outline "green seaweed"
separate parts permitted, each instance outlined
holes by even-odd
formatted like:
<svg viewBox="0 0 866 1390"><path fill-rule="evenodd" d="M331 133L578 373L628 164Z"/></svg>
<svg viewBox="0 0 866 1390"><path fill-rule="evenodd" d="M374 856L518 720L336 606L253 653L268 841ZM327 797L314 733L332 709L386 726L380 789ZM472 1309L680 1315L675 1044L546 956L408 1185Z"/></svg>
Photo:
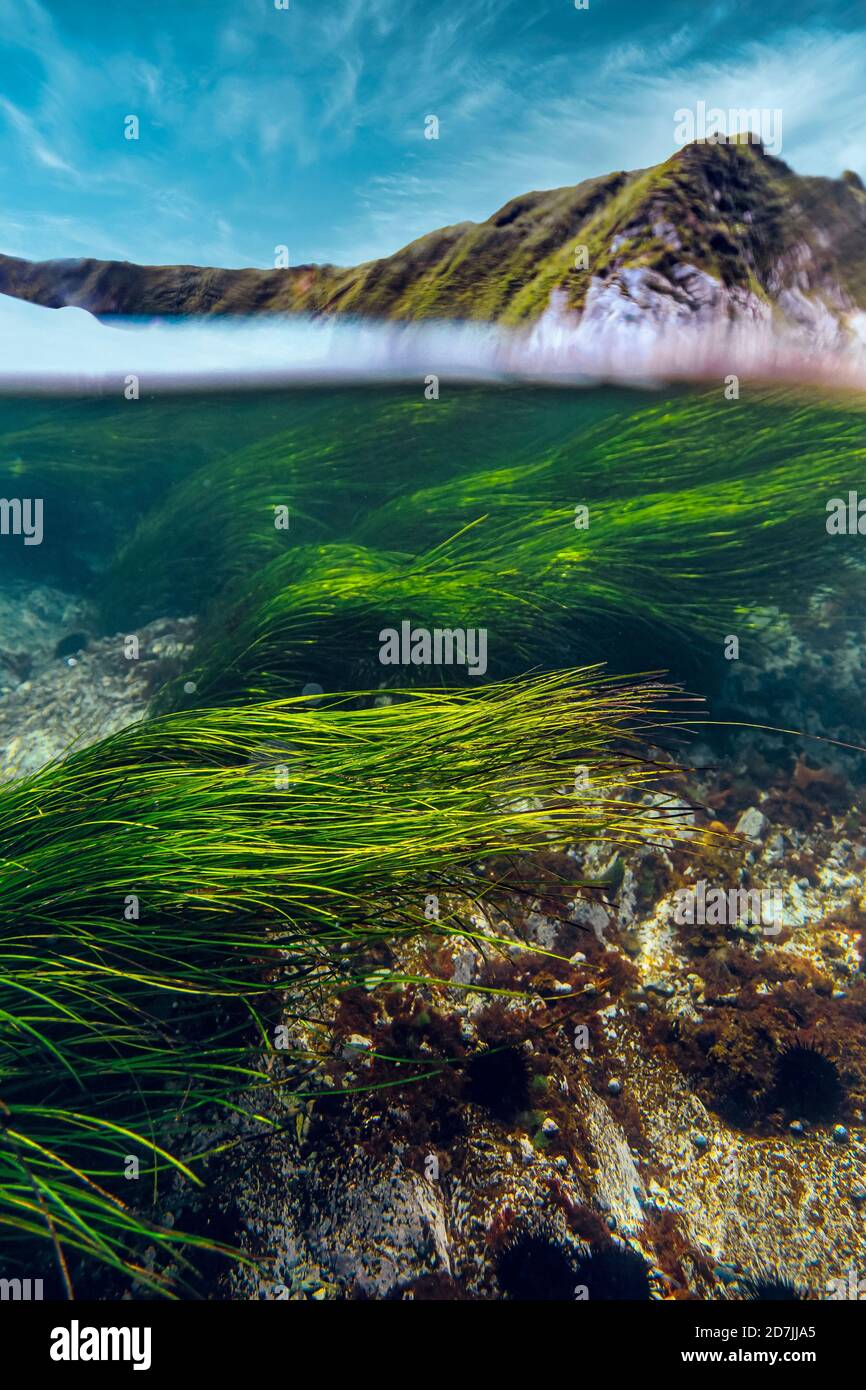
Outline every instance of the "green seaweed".
<svg viewBox="0 0 866 1390"><path fill-rule="evenodd" d="M491 469L466 469L459 477L394 498L371 510L350 532L365 543L295 544L249 579L240 576L208 609L192 663L162 700L185 704L298 693L311 683L327 690L393 683L393 673L379 662L380 633L405 621L425 629L484 628L494 677L615 657L625 642L639 642L648 665L685 661L684 653L720 652L728 633L744 634L766 606L797 612L822 582L842 594L856 576L847 550L837 546L838 563L828 570L826 499L842 494L865 461L861 408L810 407L796 394L781 392L748 406L734 406L716 394L685 395L635 411L624 421L603 417L532 460ZM399 679L465 679L457 667L438 671L401 670ZM401 552L378 548L399 536Z"/></svg>
<svg viewBox="0 0 866 1390"><path fill-rule="evenodd" d="M661 814L677 834L678 805L648 807L634 794L657 783L658 771L642 758L642 742L670 718L671 689L653 680L616 682L591 669L470 692L408 692L394 705L358 709L346 699L320 709L307 699L164 716L130 727L0 792L0 1247L8 1261L31 1259L34 1238L55 1251L71 1290L80 1257L106 1263L156 1292L172 1293L177 1285L164 1268L142 1269L142 1242L185 1260L214 1242L160 1225L147 1199L132 1203L122 1171L131 1154L157 1192L171 1169L193 1179L214 1141L174 1155L166 1146L177 1117L251 1105L237 1098L265 1084L298 1090L305 1059L290 1054L276 1079L262 1058L272 1052L274 1022L321 1006L322 993L399 976L370 951L408 934L477 935L477 929L447 912L433 922L424 913L429 893L483 895L488 886L476 867L481 859L565 846L583 838L634 844L658 836ZM589 770L590 793L574 794L574 763Z"/></svg>

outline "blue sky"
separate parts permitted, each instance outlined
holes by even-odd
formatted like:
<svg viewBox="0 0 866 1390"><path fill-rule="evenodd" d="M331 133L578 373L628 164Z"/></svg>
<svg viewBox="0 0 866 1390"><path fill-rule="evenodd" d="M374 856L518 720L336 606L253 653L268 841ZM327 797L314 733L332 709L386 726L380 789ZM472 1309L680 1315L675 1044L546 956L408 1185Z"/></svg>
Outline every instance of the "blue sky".
<svg viewBox="0 0 866 1390"><path fill-rule="evenodd" d="M793 4L772 0L590 0L586 11L567 0L289 0L288 11L262 0L0 0L0 252L34 257L91 255L154 262L269 266L277 245L288 245L292 265L317 259L349 264L389 252L444 223L484 218L517 193L658 162L674 149L674 111L702 100L714 106L779 108L783 116L783 158L800 172L836 175L849 166L866 175L866 8L861 0ZM124 140L124 117L139 117L140 140ZM440 139L424 140L425 117L439 118Z"/></svg>

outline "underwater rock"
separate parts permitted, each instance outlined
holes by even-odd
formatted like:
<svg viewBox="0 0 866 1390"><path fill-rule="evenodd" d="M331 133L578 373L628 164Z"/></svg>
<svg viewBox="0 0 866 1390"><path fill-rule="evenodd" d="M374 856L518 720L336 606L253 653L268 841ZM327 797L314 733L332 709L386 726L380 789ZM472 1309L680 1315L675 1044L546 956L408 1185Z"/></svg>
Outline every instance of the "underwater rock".
<svg viewBox="0 0 866 1390"><path fill-rule="evenodd" d="M300 1166L286 1162L287 1155L274 1147L270 1158L280 1170L273 1174L270 1162L262 1168L263 1185L255 1192L241 1193L241 1204L255 1215L254 1225L263 1231L262 1252L274 1257L275 1286L257 1287L258 1296L279 1297L278 1286L284 1282L281 1270L298 1262L314 1265L349 1297L376 1298L398 1297L417 1281L432 1274L451 1275L450 1238L443 1199L436 1185L404 1167L398 1157L389 1162L371 1161L362 1148L309 1155ZM256 1275L239 1267L232 1273L237 1297L249 1296Z"/></svg>
<svg viewBox="0 0 866 1390"><path fill-rule="evenodd" d="M765 816L755 807L751 807L741 815L736 825L736 832L749 839L757 841L763 839L768 827L768 822Z"/></svg>
<svg viewBox="0 0 866 1390"><path fill-rule="evenodd" d="M87 647L89 640L88 635L83 632L74 632L68 634L59 640L55 647L54 654L55 659L61 659L73 656Z"/></svg>
<svg viewBox="0 0 866 1390"><path fill-rule="evenodd" d="M8 578L0 582L0 631L3 649L0 653L0 696L41 670L55 656L57 644L70 629L81 624L87 613L87 605L83 599L46 584L32 584L25 580Z"/></svg>
<svg viewBox="0 0 866 1390"><path fill-rule="evenodd" d="M360 1034L355 1033L348 1036L343 1044L342 1055L345 1060L357 1060L360 1055L372 1049L374 1045L372 1039Z"/></svg>
<svg viewBox="0 0 866 1390"><path fill-rule="evenodd" d="M15 589L12 596L0 590L0 617L5 617L4 599L15 612L14 635L29 634L32 640L32 660L25 677L0 690L0 780L28 775L77 746L87 745L144 717L155 688L167 677L178 654L190 648L194 625L191 620L158 621L136 631L91 640L84 648L75 639L75 655L56 661L58 646L57 627L70 627L69 616L85 611L81 601L58 591ZM169 633L174 643L171 659L152 649L165 643ZM126 655L136 650L138 657Z"/></svg>

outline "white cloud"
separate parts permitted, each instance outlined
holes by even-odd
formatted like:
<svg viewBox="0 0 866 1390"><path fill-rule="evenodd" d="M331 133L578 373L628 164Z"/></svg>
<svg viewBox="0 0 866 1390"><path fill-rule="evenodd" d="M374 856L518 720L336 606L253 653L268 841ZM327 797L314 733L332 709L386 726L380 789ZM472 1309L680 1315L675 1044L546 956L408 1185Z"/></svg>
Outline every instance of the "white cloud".
<svg viewBox="0 0 866 1390"><path fill-rule="evenodd" d="M342 0L339 5L296 3L283 12L260 0L238 0L211 8L216 20L202 25L200 62L190 65L170 24L139 51L107 50L103 61L63 37L63 27L38 0L0 0L0 46L19 48L43 73L25 98L0 70L0 115L15 135L3 150L5 184L24 160L43 173L45 217L7 205L7 216L34 229L33 255L64 255L63 234L73 249L134 258L268 264L273 243L288 242L299 258L349 263L382 255L441 225L487 217L507 200L527 190L575 184L584 178L659 162L674 151L674 111L704 98L711 105L782 108L784 158L804 172L838 174L845 165L866 172L866 130L862 120L866 35L792 26L763 37L743 37L729 0L705 7L700 24L668 25L651 17L622 42L556 50L542 41L549 19L565 0L506 9L502 0L420 8L404 0ZM122 140L121 121L127 111L143 115L143 139L135 148ZM440 141L423 140L423 121L434 113L442 122ZM117 119L117 145L106 139L104 121ZM713 63L695 59L713 43ZM95 239L86 249L80 238L91 230Z"/></svg>
<svg viewBox="0 0 866 1390"><path fill-rule="evenodd" d="M0 109L6 116L7 120L23 139L27 153L47 168L72 175L77 177L77 171L65 160L57 152L41 135L33 121L8 99L0 96Z"/></svg>
<svg viewBox="0 0 866 1390"><path fill-rule="evenodd" d="M642 168L664 160L674 152L675 110L701 100L724 109L757 106L782 110L782 158L801 172L837 177L846 166L866 172L866 129L863 122L863 73L866 69L866 34L845 35L796 29L773 35L772 42L750 41L711 62L684 59L660 73L652 52L636 44L620 51L614 65L583 76L574 94L537 101L537 88L492 93L486 109L487 129L477 127L469 140L447 104L439 111L443 124L434 167L427 173L416 155L402 167L408 172L358 190L363 230L355 228L351 239L363 245L367 259L387 254L424 232L454 221L485 219L512 197L530 190L565 186L619 169ZM534 73L538 88L562 92L561 59ZM670 53L692 51L684 34L673 34ZM333 259L347 259L338 244Z"/></svg>

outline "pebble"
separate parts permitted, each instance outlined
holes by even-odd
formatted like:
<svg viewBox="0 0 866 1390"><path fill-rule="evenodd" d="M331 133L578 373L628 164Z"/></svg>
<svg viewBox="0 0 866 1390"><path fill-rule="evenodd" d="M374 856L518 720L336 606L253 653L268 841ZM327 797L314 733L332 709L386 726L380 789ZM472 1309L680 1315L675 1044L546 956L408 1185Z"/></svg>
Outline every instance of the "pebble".
<svg viewBox="0 0 866 1390"><path fill-rule="evenodd" d="M607 1089L609 1093L614 1096L618 1096L622 1091L622 1084L620 1080L613 1077L608 1083Z"/></svg>
<svg viewBox="0 0 866 1390"><path fill-rule="evenodd" d="M709 1144L709 1139L702 1133L699 1132L692 1135L692 1141L696 1149L700 1151L706 1150Z"/></svg>
<svg viewBox="0 0 866 1390"><path fill-rule="evenodd" d="M849 1136L847 1128L843 1125L839 1124L834 1127L833 1132L833 1137L834 1141L841 1144L847 1142Z"/></svg>
<svg viewBox="0 0 866 1390"><path fill-rule="evenodd" d="M541 1125L541 1132L546 1136L553 1136L559 1132L559 1127L556 1121L550 1117L545 1117Z"/></svg>
<svg viewBox="0 0 866 1390"><path fill-rule="evenodd" d="M736 826L737 833L755 841L761 840L764 836L768 827L768 820L758 808L750 806L740 817Z"/></svg>

